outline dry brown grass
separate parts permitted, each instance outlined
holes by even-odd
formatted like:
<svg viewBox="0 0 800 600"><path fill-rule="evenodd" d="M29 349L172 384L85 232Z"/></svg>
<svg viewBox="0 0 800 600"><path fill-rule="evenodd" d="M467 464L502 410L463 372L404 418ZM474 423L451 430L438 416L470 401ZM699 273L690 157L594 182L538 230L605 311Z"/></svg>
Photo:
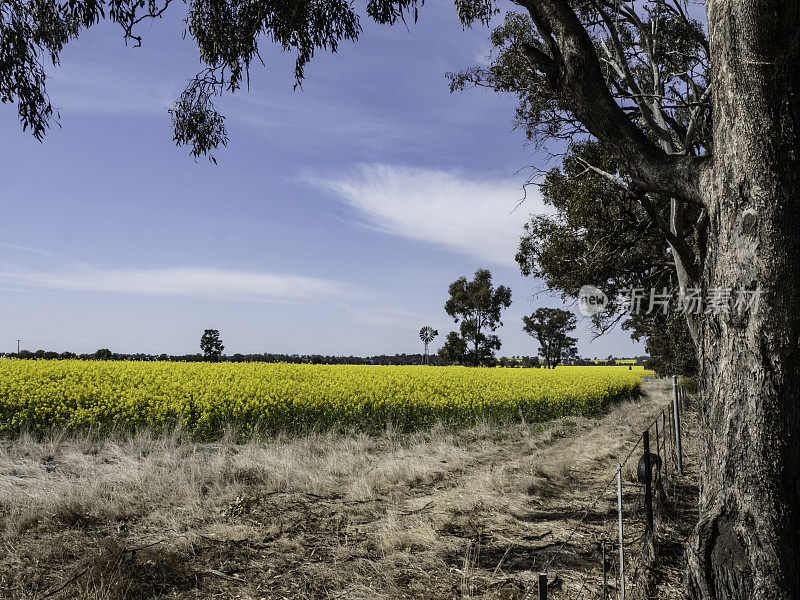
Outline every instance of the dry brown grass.
<svg viewBox="0 0 800 600"><path fill-rule="evenodd" d="M26 437L0 443L0 535L5 554L0 560L0 598L39 599L66 584L53 598L107 599L186 598L521 598L558 542L566 537L572 518L613 471L614 464L647 421L669 401L664 382L652 381L642 399L618 404L602 415L533 425L483 426L457 432L438 428L410 435L321 434L236 444L229 438L214 444L186 443L177 432L170 436L53 437L41 443ZM564 592L574 589L582 570L593 563L591 531L572 539L565 559L553 562Z"/></svg>

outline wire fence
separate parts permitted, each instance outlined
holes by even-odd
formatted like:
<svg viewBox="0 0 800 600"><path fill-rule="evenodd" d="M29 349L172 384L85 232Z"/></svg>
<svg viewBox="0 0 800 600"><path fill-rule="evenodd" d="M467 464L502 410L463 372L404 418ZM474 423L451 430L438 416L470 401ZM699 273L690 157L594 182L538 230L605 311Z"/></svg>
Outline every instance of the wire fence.
<svg viewBox="0 0 800 600"><path fill-rule="evenodd" d="M603 568L584 574L574 595L559 595L569 599L634 600L645 595L643 577L653 558L654 535L663 523L664 513L671 497L676 493L676 485L684 471L682 411L686 408L688 393L685 383L674 376L672 380L672 401L647 426L630 448L624 459L618 463L616 471L579 513L580 517L561 543L552 550L540 571L537 588L539 600L547 600L549 588L560 585L558 578L550 579L551 570L555 562L570 553L570 543L577 534L593 536L596 532L595 526L590 533L589 521L601 503L616 500L615 526L610 532L611 518L603 518L603 528L607 533L601 538L599 556ZM530 600L535 593L532 589L523 599Z"/></svg>

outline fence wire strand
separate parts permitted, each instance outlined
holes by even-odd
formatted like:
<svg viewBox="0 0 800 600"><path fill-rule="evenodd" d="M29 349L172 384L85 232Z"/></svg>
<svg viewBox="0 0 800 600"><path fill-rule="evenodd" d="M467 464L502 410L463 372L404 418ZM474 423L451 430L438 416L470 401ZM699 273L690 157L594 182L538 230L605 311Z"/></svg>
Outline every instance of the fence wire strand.
<svg viewBox="0 0 800 600"><path fill-rule="evenodd" d="M643 431L633 444L630 450L609 480L584 511L581 517L572 529L566 539L554 550L550 553L550 557L544 565L540 572L547 573L555 560L563 553L565 548L584 523L589 514L593 511L604 497L609 488L616 483L618 471L621 475L622 470L636 451L644 436ZM671 418L672 402L661 411L647 426L644 431L648 431L665 415ZM674 430L668 436L665 430L663 436L664 461L669 460L666 445L666 439L670 437L670 446L675 445L672 437ZM586 575L575 599L578 600L586 586L589 575ZM527 600L533 595L533 589L523 596L523 600ZM682 393L685 391L682 382L679 386ZM681 402L684 396L679 396L678 401ZM638 537L634 542L643 539ZM670 423L672 430L674 426Z"/></svg>
<svg viewBox="0 0 800 600"><path fill-rule="evenodd" d="M591 505L587 507L579 521L573 528L568 536L551 555L542 572L546 572L549 568L554 560L562 553L564 548L569 542L591 512L603 498L606 492L616 481L616 472L609 480L600 492L595 498ZM642 440L643 434L641 434L626 457L620 464L620 469L626 465L628 461L636 450L640 441Z"/></svg>

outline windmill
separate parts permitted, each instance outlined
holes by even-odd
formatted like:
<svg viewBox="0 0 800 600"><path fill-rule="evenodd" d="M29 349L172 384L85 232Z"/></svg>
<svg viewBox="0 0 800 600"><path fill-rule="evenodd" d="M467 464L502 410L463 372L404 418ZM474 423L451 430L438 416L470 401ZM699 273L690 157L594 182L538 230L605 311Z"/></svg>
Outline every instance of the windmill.
<svg viewBox="0 0 800 600"><path fill-rule="evenodd" d="M423 364L429 364L429 354L428 347L430 342L438 335L438 331L427 325L422 327L419 334L421 339L424 343Z"/></svg>

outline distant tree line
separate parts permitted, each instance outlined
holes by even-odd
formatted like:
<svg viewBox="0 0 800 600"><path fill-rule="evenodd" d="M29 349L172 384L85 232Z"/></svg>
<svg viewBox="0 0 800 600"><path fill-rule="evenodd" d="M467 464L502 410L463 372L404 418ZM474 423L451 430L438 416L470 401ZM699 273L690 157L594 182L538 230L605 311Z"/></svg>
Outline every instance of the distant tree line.
<svg viewBox="0 0 800 600"><path fill-rule="evenodd" d="M343 365L421 365L423 357L421 353L413 354L377 355L364 357L354 356L339 356L315 354L308 355L271 353L251 354L236 353L231 356L219 356L219 362L248 362ZM135 353L116 353L104 348L94 353L85 353L81 354L40 350L35 351L23 350L18 353L0 353L0 357L27 359L39 359L58 360L70 359L93 360L136 361L208 362L207 358L201 353L180 355ZM485 365L510 368L538 368L542 366L542 362L538 356L521 356L517 357L500 357ZM562 364L576 366L602 366L620 364L614 357L602 360L575 359L563 361ZM647 355L634 358L635 363L624 363L645 366L651 359ZM435 355L430 355L430 365L439 366L445 364Z"/></svg>
<svg viewBox="0 0 800 600"><path fill-rule="evenodd" d="M237 353L229 356L220 355L216 358L220 362L263 362L268 363L283 362L299 364L344 364L367 365L408 365L421 364L422 353L414 354L379 355L366 357L352 356L338 356L315 354L308 355L271 353L251 354ZM18 353L0 353L0 357L27 359L79 359L86 360L145 361L204 362L212 360L204 354L199 353L195 354L174 355L170 354L122 353L112 352L108 349L101 349L94 353L85 353L81 354L40 350L34 351L22 350ZM432 364L436 362L435 357L431 357Z"/></svg>
<svg viewBox="0 0 800 600"><path fill-rule="evenodd" d="M285 354L275 353L245 354L237 353L229 356L220 355L215 359L220 362L258 362L271 363L282 362L298 364L315 364L390 365L416 365L421 364L423 357L421 353L413 354L377 355L364 357L354 356L339 356L315 354ZM0 357L27 359L71 359L94 360L134 361L206 362L212 360L204 354L199 353L195 354L174 355L170 354L122 353L113 352L108 349L101 349L94 353L77 354L72 352L60 352L40 350L34 351L22 350L18 353L0 353ZM438 364L437 357L430 357L431 364Z"/></svg>

